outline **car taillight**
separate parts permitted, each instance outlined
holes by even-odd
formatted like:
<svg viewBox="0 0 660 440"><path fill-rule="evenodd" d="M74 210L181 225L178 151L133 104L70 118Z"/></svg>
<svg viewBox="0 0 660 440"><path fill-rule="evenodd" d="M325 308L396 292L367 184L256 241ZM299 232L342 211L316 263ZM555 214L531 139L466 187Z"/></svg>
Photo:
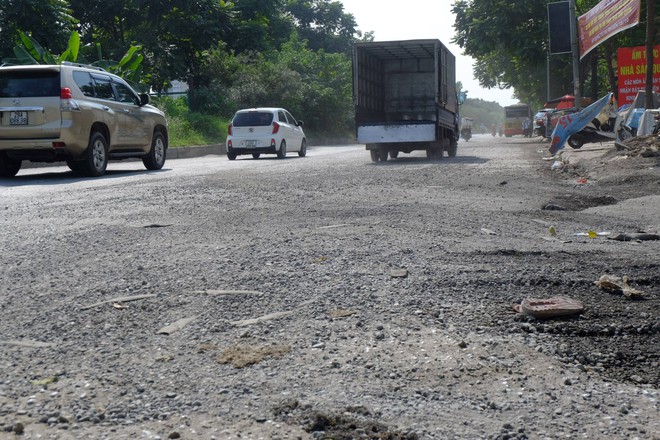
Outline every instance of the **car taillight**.
<svg viewBox="0 0 660 440"><path fill-rule="evenodd" d="M71 91L71 89L66 87L62 87L64 88L61 88L61 99L72 99L73 97Z"/></svg>
<svg viewBox="0 0 660 440"><path fill-rule="evenodd" d="M233 146L233 144L231 140L228 140L227 143L228 148L232 148Z"/></svg>
<svg viewBox="0 0 660 440"><path fill-rule="evenodd" d="M273 122L273 127L272 134L274 134L278 133L280 126L277 122Z"/></svg>
<svg viewBox="0 0 660 440"><path fill-rule="evenodd" d="M60 94L61 102L61 111L79 111L80 109L79 105L75 99L73 99L72 93L70 88L64 87L61 90L61 96Z"/></svg>
<svg viewBox="0 0 660 440"><path fill-rule="evenodd" d="M230 123L228 126L228 135L233 135L233 124Z"/></svg>

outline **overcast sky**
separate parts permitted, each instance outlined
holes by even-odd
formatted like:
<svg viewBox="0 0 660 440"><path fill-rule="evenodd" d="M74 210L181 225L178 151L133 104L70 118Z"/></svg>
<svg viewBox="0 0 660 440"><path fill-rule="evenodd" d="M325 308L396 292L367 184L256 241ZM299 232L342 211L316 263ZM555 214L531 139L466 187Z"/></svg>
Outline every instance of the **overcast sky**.
<svg viewBox="0 0 660 440"><path fill-rule="evenodd" d="M358 25L358 29L363 32L374 31L376 41L419 39L440 39L456 57L456 72L457 80L462 82L464 90L468 90L468 97L498 102L503 106L518 103L512 96L512 90L488 89L481 88L473 77L472 58L462 55L459 47L450 43L454 33L454 16L451 12L451 6L455 0L338 0L343 3L345 12L353 14Z"/></svg>

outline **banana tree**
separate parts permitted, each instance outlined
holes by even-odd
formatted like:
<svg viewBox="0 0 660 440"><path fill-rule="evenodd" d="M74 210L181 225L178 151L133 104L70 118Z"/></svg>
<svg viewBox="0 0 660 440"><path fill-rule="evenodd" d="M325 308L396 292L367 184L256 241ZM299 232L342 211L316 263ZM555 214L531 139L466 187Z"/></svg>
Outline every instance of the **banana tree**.
<svg viewBox="0 0 660 440"><path fill-rule="evenodd" d="M20 31L20 42L13 50L16 58L2 61L14 64L60 64L64 62L69 62L94 65L122 77L139 89L145 89L139 85L143 80L142 67L143 55L139 53L141 46L132 45L121 59L117 61L103 59L100 43L96 45L98 60L90 63L80 56L80 35L74 30L69 37L67 48L59 55L54 54L44 47L29 34Z"/></svg>

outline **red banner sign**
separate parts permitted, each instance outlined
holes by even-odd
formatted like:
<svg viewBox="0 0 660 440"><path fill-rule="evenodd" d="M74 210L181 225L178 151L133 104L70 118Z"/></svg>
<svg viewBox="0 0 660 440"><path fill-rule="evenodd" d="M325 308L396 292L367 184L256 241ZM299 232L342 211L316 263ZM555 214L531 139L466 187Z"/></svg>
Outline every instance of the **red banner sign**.
<svg viewBox="0 0 660 440"><path fill-rule="evenodd" d="M582 58L598 45L615 34L638 24L640 16L640 0L603 0L588 12L578 18L578 29L580 52L580 58Z"/></svg>
<svg viewBox="0 0 660 440"><path fill-rule="evenodd" d="M618 66L618 104L621 105L632 103L638 91L645 91L646 81L647 61L646 46L638 46L636 47L619 48L617 52ZM653 51L653 91L660 93L660 45L656 45Z"/></svg>

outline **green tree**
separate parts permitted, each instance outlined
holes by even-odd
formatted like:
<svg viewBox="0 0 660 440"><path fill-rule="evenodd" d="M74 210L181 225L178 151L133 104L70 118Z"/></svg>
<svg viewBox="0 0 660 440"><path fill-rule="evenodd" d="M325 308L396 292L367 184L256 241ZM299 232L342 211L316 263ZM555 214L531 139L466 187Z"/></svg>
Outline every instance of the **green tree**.
<svg viewBox="0 0 660 440"><path fill-rule="evenodd" d="M48 42L54 52L62 52L66 47L71 31L75 29L75 21L71 14L67 0L0 0L0 59L13 57L13 49L19 40L19 30L30 35L37 41Z"/></svg>
<svg viewBox="0 0 660 440"><path fill-rule="evenodd" d="M328 52L342 52L350 55L353 42L362 35L357 31L357 24L353 15L344 11L342 3L338 1L320 0L288 0L285 11L294 17L297 31L301 38L307 40L310 48L314 50L322 49Z"/></svg>
<svg viewBox="0 0 660 440"><path fill-rule="evenodd" d="M531 0L524 2L510 2L503 0L456 0L451 8L456 15L454 42L475 59L474 75L484 87L514 88L516 98L533 105L540 105L547 97L547 68L548 38L547 3L555 0ZM586 81L590 83L589 93L594 99L611 90L616 91L616 47L644 44L644 31L640 25L616 35L587 55L580 64L582 91ZM557 96L573 92L571 56L553 55L550 59L550 84ZM576 0L578 16L585 13L597 4L600 0ZM655 0L642 0L642 10L648 1Z"/></svg>

